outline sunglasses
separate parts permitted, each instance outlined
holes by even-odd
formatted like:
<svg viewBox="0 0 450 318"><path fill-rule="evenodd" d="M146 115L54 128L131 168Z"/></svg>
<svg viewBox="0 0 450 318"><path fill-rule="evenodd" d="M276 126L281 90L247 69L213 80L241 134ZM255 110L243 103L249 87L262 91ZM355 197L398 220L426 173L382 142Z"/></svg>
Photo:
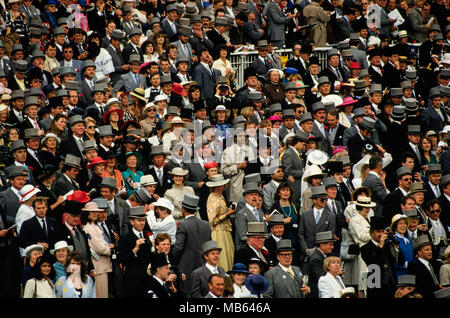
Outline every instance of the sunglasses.
<svg viewBox="0 0 450 318"><path fill-rule="evenodd" d="M403 181L412 181L412 178L404 178Z"/></svg>
<svg viewBox="0 0 450 318"><path fill-rule="evenodd" d="M154 108L150 108L149 111L156 112L156 109Z"/></svg>
<svg viewBox="0 0 450 318"><path fill-rule="evenodd" d="M322 198L318 198L318 199L320 202L324 202L328 199L323 197Z"/></svg>
<svg viewBox="0 0 450 318"><path fill-rule="evenodd" d="M94 126L89 126L86 128L93 129L96 127Z"/></svg>
<svg viewBox="0 0 450 318"><path fill-rule="evenodd" d="M292 253L288 253L290 254L278 254L279 256L284 257L291 257L292 255Z"/></svg>
<svg viewBox="0 0 450 318"><path fill-rule="evenodd" d="M438 209L434 210L430 210L430 214L440 213L441 211L441 209Z"/></svg>

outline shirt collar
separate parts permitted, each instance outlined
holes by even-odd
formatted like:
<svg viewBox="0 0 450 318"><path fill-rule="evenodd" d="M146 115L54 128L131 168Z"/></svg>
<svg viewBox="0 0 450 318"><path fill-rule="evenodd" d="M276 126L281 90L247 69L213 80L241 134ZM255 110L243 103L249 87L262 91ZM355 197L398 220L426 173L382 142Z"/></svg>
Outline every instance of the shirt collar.
<svg viewBox="0 0 450 318"><path fill-rule="evenodd" d="M141 232L139 232L133 228L132 230L134 234L138 237L139 237Z"/></svg>
<svg viewBox="0 0 450 318"><path fill-rule="evenodd" d="M210 271L211 273L215 273L216 268L218 272L218 270L217 266L215 267L206 262L205 265Z"/></svg>
<svg viewBox="0 0 450 318"><path fill-rule="evenodd" d="M164 286L164 281L155 275L152 276L162 285L160 286Z"/></svg>
<svg viewBox="0 0 450 318"><path fill-rule="evenodd" d="M254 207L252 206L248 203L245 204L248 209L253 212L253 209L257 207Z"/></svg>

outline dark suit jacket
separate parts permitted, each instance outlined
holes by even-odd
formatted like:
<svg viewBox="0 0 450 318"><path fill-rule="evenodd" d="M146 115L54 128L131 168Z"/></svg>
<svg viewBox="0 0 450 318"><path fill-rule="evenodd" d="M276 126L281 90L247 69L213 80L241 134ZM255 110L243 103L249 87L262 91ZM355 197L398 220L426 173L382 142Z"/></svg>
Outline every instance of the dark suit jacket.
<svg viewBox="0 0 450 318"><path fill-rule="evenodd" d="M125 64L121 53L119 54L111 45L107 45L106 49L111 56L113 62L114 68L114 72L110 74L113 84L113 85L120 79L120 75L122 75L126 73L128 71L122 70L122 65L124 65Z"/></svg>
<svg viewBox="0 0 450 318"><path fill-rule="evenodd" d="M23 222L19 236L19 247L25 248L28 246L42 242L48 243L49 247L52 247L55 242L57 223L55 219L50 217L46 217L45 219L47 230L47 236L45 235L40 222L35 215L34 217Z"/></svg>
<svg viewBox="0 0 450 318"><path fill-rule="evenodd" d="M189 172L188 177L186 181L186 186L191 186L194 190L195 191L199 191L198 182L203 181L207 178L205 171L201 165L200 163L194 162L189 162L185 164L185 169L186 167Z"/></svg>
<svg viewBox="0 0 450 318"><path fill-rule="evenodd" d="M53 185L52 188L53 192L58 196L60 195L64 195L68 192L72 190L79 190L80 188L76 184L69 182L65 176L61 175L56 181Z"/></svg>
<svg viewBox="0 0 450 318"><path fill-rule="evenodd" d="M212 274L210 270L204 265L192 271L191 278L191 290L190 294L192 298L202 298L207 295L209 291L208 282L209 278ZM218 266L218 270L220 275L224 275L225 271L222 267Z"/></svg>
<svg viewBox="0 0 450 318"><path fill-rule="evenodd" d="M376 70L375 72L374 68L370 65L368 69L369 74L371 75L371 79L372 83L381 84L384 90L385 86L386 88L386 83L385 83L383 75L380 75Z"/></svg>
<svg viewBox="0 0 450 318"><path fill-rule="evenodd" d="M333 93L334 89L334 82L337 81L337 77L331 68L332 67L329 67L323 70L319 73L319 77L323 76L327 76L331 84L331 90ZM344 82L346 82L348 78L347 77L345 72L343 68L339 65L338 68L340 73L342 77Z"/></svg>
<svg viewBox="0 0 450 318"><path fill-rule="evenodd" d="M441 207L442 210L440 216L441 223L446 227L450 226L450 203L449 201L441 191L442 194L439 198L439 200Z"/></svg>
<svg viewBox="0 0 450 318"><path fill-rule="evenodd" d="M416 292L420 294L425 298L434 298L434 292L440 289L438 285L435 284L430 272L422 262L418 259L416 259L415 263L411 263L408 267L408 273L416 276ZM433 268L435 274L439 282L439 274L441 263L433 259L429 261Z"/></svg>
<svg viewBox="0 0 450 318"><path fill-rule="evenodd" d="M318 298L319 294L318 287L318 282L321 276L327 274L323 268L323 264L326 257L323 254L320 250L316 249L309 259L308 265L309 281L308 285L311 290L310 297L314 298Z"/></svg>
<svg viewBox="0 0 450 318"><path fill-rule="evenodd" d="M306 249L310 249L314 247L315 241L315 237L318 232L330 231L335 235L336 218L332 211L329 208L327 204L322 212L319 220L317 224L315 222L314 214L313 210L305 211L304 210L300 218L300 223L298 232L298 236L300 245L300 251L304 253Z"/></svg>
<svg viewBox="0 0 450 318"><path fill-rule="evenodd" d="M80 151L77 145L76 141L72 135L70 135L61 141L60 148L61 153L68 154L81 158L81 165L84 166L85 164L84 156L83 155Z"/></svg>
<svg viewBox="0 0 450 318"><path fill-rule="evenodd" d="M338 124L338 126L337 130L335 134L334 140L332 144L332 146L342 146L343 144L343 138L344 132L346 128L346 127L340 124ZM331 138L330 141L331 143Z"/></svg>
<svg viewBox="0 0 450 318"><path fill-rule="evenodd" d="M170 177L171 176L167 173L170 171L167 167L163 167L163 175L162 180L163 178L163 183L161 184L158 178L155 170L153 166L151 168L145 171L144 170L144 175L151 174L158 183L155 193L159 195L161 197L163 197L165 192L172 187L172 183Z"/></svg>
<svg viewBox="0 0 450 318"><path fill-rule="evenodd" d="M144 281L142 285L142 294L138 296L140 297L147 298L151 298L168 299L173 297L173 295L171 291L170 290L166 290L153 276L145 275Z"/></svg>
<svg viewBox="0 0 450 318"><path fill-rule="evenodd" d="M249 263L252 258L256 258L261 259L255 251L247 244L242 248L236 251L235 254L234 259L234 263L242 263L246 265L248 267ZM266 259L267 263L267 265L272 266L269 261L269 255L265 256L263 250L262 252L263 254ZM263 271L262 274L264 274Z"/></svg>
<svg viewBox="0 0 450 318"><path fill-rule="evenodd" d="M170 25L166 17L166 19L162 20L161 25L163 31L167 36L169 40L169 42L172 42L176 41L178 37L178 33L173 31L173 30L170 26ZM179 25L177 21L175 22L176 28L178 31Z"/></svg>
<svg viewBox="0 0 450 318"><path fill-rule="evenodd" d="M173 253L180 272L185 274L187 279L184 284L183 288L185 292L190 292L190 276L193 270L203 265L204 261L201 250L201 245L205 242L211 239L211 228L208 222L198 219L194 216L192 216L187 218L178 225L176 233L176 242L173 248Z"/></svg>
<svg viewBox="0 0 450 318"><path fill-rule="evenodd" d="M397 188L397 189L388 194L384 201L383 206L383 215L387 223L385 224L390 224L391 220L394 215L399 213L401 212L400 201L403 196L403 194L399 188Z"/></svg>
<svg viewBox="0 0 450 318"><path fill-rule="evenodd" d="M376 203L377 205L374 212L376 216L382 216L383 214L383 203L387 195L388 195L386 187L383 184L379 178L371 173L369 173L362 183L362 186L365 186L371 189L372 193L372 201Z"/></svg>
<svg viewBox="0 0 450 318"><path fill-rule="evenodd" d="M258 56L256 59L256 60L253 61L250 66L251 67L255 70L258 75L262 75L265 76L271 67L269 62L267 62L267 65L260 60Z"/></svg>
<svg viewBox="0 0 450 318"><path fill-rule="evenodd" d="M221 75L220 71L212 69L213 73L206 69L204 65L198 64L193 70L193 79L197 82L201 89L204 98L208 101L214 97L215 93L215 82L217 77Z"/></svg>
<svg viewBox="0 0 450 318"><path fill-rule="evenodd" d="M225 44L227 43L223 36L217 32L217 30L213 28L212 30L207 32L207 35L210 41L211 40L214 44L214 48L212 52L212 56L215 61L219 56L219 52L218 48L220 44Z"/></svg>
<svg viewBox="0 0 450 318"><path fill-rule="evenodd" d="M119 246L120 250L119 255L119 259L121 264L126 267L124 278L125 286L125 293L126 297L139 297L139 292L142 287L143 280L148 276L146 272L149 262L150 264L152 253L151 251L152 243L145 243L141 245L136 255L132 252L135 247L138 238L132 230L129 233L119 239ZM143 237L146 237L145 232Z"/></svg>
<svg viewBox="0 0 450 318"><path fill-rule="evenodd" d="M8 227L14 224L17 213L18 210L20 206L19 202L19 198L10 187L8 189L0 193L0 204L1 210L5 213L6 217L6 221L4 218L4 221Z"/></svg>
<svg viewBox="0 0 450 318"><path fill-rule="evenodd" d="M36 181L37 179L37 178L41 173L43 167L43 163L42 162L37 160L28 152L27 154L27 158L25 164L30 167L32 167L33 178L34 177Z"/></svg>
<svg viewBox="0 0 450 318"><path fill-rule="evenodd" d="M389 62L384 65L383 72L383 78L386 84L386 86L391 88L394 87L400 87L400 83L402 79L401 77L401 73L400 71L395 69L395 67Z"/></svg>
<svg viewBox="0 0 450 318"><path fill-rule="evenodd" d="M265 240L264 247L268 250L269 254L267 258L270 263L275 265L278 263L277 256L277 245L275 240L272 235L269 234L269 237Z"/></svg>
<svg viewBox="0 0 450 318"><path fill-rule="evenodd" d="M304 80L305 76L308 72L303 66L303 65L299 59L292 58L286 62L286 67L292 67L298 70L299 74L301 75Z"/></svg>
<svg viewBox="0 0 450 318"><path fill-rule="evenodd" d="M441 118L437 112L433 107L434 106L429 105L422 113L421 117L423 124L427 127L427 131L430 130L441 131L442 129L448 121L448 116L444 108L440 106L441 113L442 113L444 117L444 121L443 122Z"/></svg>

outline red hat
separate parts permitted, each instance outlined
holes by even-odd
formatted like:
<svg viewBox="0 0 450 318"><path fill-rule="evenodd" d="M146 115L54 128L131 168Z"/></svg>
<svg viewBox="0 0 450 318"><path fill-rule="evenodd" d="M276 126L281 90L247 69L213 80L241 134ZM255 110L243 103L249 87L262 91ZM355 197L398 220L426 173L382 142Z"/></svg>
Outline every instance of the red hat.
<svg viewBox="0 0 450 318"><path fill-rule="evenodd" d="M204 169L207 170L211 168L218 167L218 163L215 161L208 161L210 162L206 162L204 165Z"/></svg>
<svg viewBox="0 0 450 318"><path fill-rule="evenodd" d="M188 96L182 85L178 83L173 83L172 86L172 92L173 92L184 97Z"/></svg>
<svg viewBox="0 0 450 318"><path fill-rule="evenodd" d="M360 64L356 61L355 61L351 63L350 68L353 69L361 69L361 68Z"/></svg>
<svg viewBox="0 0 450 318"><path fill-rule="evenodd" d="M103 114L102 118L103 122L106 122L109 116L112 112L117 112L119 115L119 121L121 121L124 113L122 109L116 108L112 108L107 111L107 112Z"/></svg>
<svg viewBox="0 0 450 318"><path fill-rule="evenodd" d="M79 190L75 190L71 195L67 196L67 200L70 201L76 201L81 203L85 203L90 201L91 200L89 196L88 196L86 192Z"/></svg>
<svg viewBox="0 0 450 318"><path fill-rule="evenodd" d="M97 164L105 164L108 162L102 159L104 158L99 157L95 157L90 163L86 165L86 169L87 167L88 169Z"/></svg>
<svg viewBox="0 0 450 318"><path fill-rule="evenodd" d="M354 99L350 96L344 99L342 104L336 106L338 107L342 106L351 105L356 103L359 101L356 99Z"/></svg>

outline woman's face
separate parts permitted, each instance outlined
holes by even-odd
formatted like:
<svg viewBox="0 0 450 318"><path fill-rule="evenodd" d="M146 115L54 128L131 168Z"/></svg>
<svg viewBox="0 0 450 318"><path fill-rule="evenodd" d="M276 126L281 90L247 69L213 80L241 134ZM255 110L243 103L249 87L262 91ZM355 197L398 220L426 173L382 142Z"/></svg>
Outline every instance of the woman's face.
<svg viewBox="0 0 450 318"><path fill-rule="evenodd" d="M196 90L193 90L191 94L194 101L195 100L199 100L201 95L201 93L199 89L194 89Z"/></svg>
<svg viewBox="0 0 450 318"><path fill-rule="evenodd" d="M46 262L44 262L43 264L42 262L40 269L43 276L45 277L49 276L51 272L51 268L52 268L50 263Z"/></svg>
<svg viewBox="0 0 450 318"><path fill-rule="evenodd" d="M94 166L94 173L99 174L97 175L102 175L106 167L106 164L98 164Z"/></svg>
<svg viewBox="0 0 450 318"><path fill-rule="evenodd" d="M165 41L165 38L164 37L160 35L160 36L157 37L156 42L158 44L163 45Z"/></svg>
<svg viewBox="0 0 450 318"><path fill-rule="evenodd" d="M67 259L68 252L67 248L62 248L55 251L55 256L58 262L65 264L65 263Z"/></svg>
<svg viewBox="0 0 450 318"><path fill-rule="evenodd" d="M259 265L260 264L253 263L255 264L249 264L249 272L252 274L259 274L261 273L261 269Z"/></svg>
<svg viewBox="0 0 450 318"><path fill-rule="evenodd" d="M276 131L278 131L279 127L280 129L281 122L279 121L275 121L274 123L273 121L272 128Z"/></svg>
<svg viewBox="0 0 450 318"><path fill-rule="evenodd" d="M217 186L216 188L215 186L214 192L218 193L222 193L223 192L225 187L223 186Z"/></svg>
<svg viewBox="0 0 450 318"><path fill-rule="evenodd" d="M156 249L158 253L165 253L167 255L169 253L171 245L170 246L170 241L171 240L167 239L162 241L157 245L155 245Z"/></svg>
<svg viewBox="0 0 450 318"><path fill-rule="evenodd" d="M156 189L156 185L146 185L145 188L149 193L149 194L153 195L154 194Z"/></svg>
<svg viewBox="0 0 450 318"><path fill-rule="evenodd" d="M404 234L406 232L407 226L407 222L403 219L402 219L397 222L396 231L397 232L401 234Z"/></svg>
<svg viewBox="0 0 450 318"><path fill-rule="evenodd" d="M340 273L341 263L338 261L331 261L329 264L328 268L328 272L335 276Z"/></svg>
<svg viewBox="0 0 450 318"><path fill-rule="evenodd" d="M183 185L184 177L185 176L180 176L174 175L173 178L175 184L181 186Z"/></svg>
<svg viewBox="0 0 450 318"><path fill-rule="evenodd" d="M15 129L11 129L9 133L9 139L11 142L15 141L19 139L19 134L17 130Z"/></svg>
<svg viewBox="0 0 450 318"><path fill-rule="evenodd" d="M90 211L88 215L88 217L89 221L94 222L97 220L98 214L99 213L95 212Z"/></svg>
<svg viewBox="0 0 450 318"><path fill-rule="evenodd" d="M360 214L364 217L367 217L369 213L370 209L371 208L363 207L361 211L360 210Z"/></svg>
<svg viewBox="0 0 450 318"><path fill-rule="evenodd" d="M34 264L38 258L42 256L42 252L38 250L33 250L30 254L30 263Z"/></svg>
<svg viewBox="0 0 450 318"><path fill-rule="evenodd" d="M270 80L274 83L278 83L280 79L280 75L279 75L278 71L272 71L270 74Z"/></svg>
<svg viewBox="0 0 450 318"><path fill-rule="evenodd" d="M154 50L153 43L152 45L151 43L147 45L146 48L146 54L149 55L153 54Z"/></svg>
<svg viewBox="0 0 450 318"><path fill-rule="evenodd" d="M56 138L52 137L50 137L46 140L45 145L46 145L48 149L56 149L57 145L57 141Z"/></svg>
<svg viewBox="0 0 450 318"><path fill-rule="evenodd" d="M136 156L132 155L127 158L126 163L127 167L130 168L136 169L137 165L137 160Z"/></svg>
<svg viewBox="0 0 450 318"><path fill-rule="evenodd" d="M243 273L234 273L232 274L233 282L239 286L240 286L244 283L245 279L247 276L247 274Z"/></svg>
<svg viewBox="0 0 450 318"><path fill-rule="evenodd" d="M393 107L395 106L391 105L385 105L384 110L386 114L391 115L393 111Z"/></svg>
<svg viewBox="0 0 450 318"><path fill-rule="evenodd" d="M218 110L216 114L217 114L217 120L220 122L224 122L226 117L226 111L222 110Z"/></svg>
<svg viewBox="0 0 450 318"><path fill-rule="evenodd" d="M157 108L155 107L149 107L147 110L147 112L148 118L152 119L156 117Z"/></svg>
<svg viewBox="0 0 450 318"><path fill-rule="evenodd" d="M91 42L93 42L99 46L100 46L100 39L96 37L95 37L91 39Z"/></svg>
<svg viewBox="0 0 450 318"><path fill-rule="evenodd" d="M317 146L315 141L309 141L307 144L307 150L313 150L317 149Z"/></svg>
<svg viewBox="0 0 450 318"><path fill-rule="evenodd" d="M0 122L6 122L7 116L7 112L6 110L1 112L0 113Z"/></svg>
<svg viewBox="0 0 450 318"><path fill-rule="evenodd" d="M281 189L279 195L280 193L280 198L284 200L288 200L290 196L291 192L290 194L290 189L286 187Z"/></svg>
<svg viewBox="0 0 450 318"><path fill-rule="evenodd" d="M421 145L423 150L428 152L428 150L429 152L431 148L431 144L428 140L424 138L423 140L422 138L422 143Z"/></svg>
<svg viewBox="0 0 450 318"><path fill-rule="evenodd" d="M222 58L226 58L228 54L228 51L223 49L221 49L220 52L220 57Z"/></svg>
<svg viewBox="0 0 450 318"><path fill-rule="evenodd" d="M110 116L110 121L114 122L118 122L120 117L118 113L118 112L115 111L111 113Z"/></svg>
<svg viewBox="0 0 450 318"><path fill-rule="evenodd" d="M95 126L94 122L90 121L89 121L86 126L86 132L90 135L94 135L95 133Z"/></svg>

